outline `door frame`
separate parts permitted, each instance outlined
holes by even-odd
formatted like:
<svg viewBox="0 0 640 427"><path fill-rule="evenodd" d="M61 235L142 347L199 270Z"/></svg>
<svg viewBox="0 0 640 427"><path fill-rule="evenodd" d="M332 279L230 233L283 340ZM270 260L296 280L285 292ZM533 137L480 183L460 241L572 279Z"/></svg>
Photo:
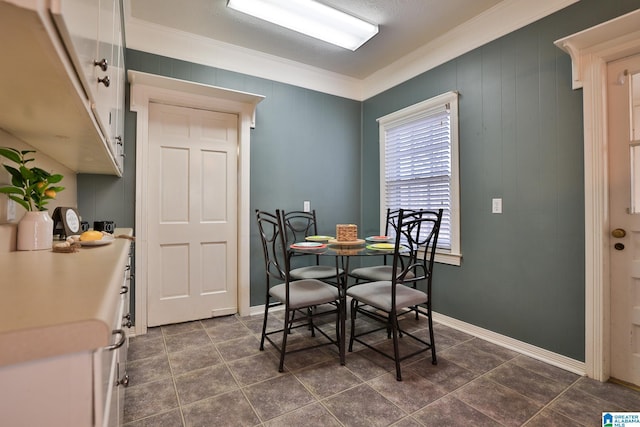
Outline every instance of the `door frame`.
<svg viewBox="0 0 640 427"><path fill-rule="evenodd" d="M622 58L640 53L640 9L559 40L554 43L572 57L572 89L583 88L584 158L585 210L585 363L586 373L589 377L602 381L608 380L610 375L610 342L609 327L610 323L609 230L608 199L607 110L607 89L606 80L608 63Z"/></svg>
<svg viewBox="0 0 640 427"><path fill-rule="evenodd" d="M149 103L159 103L236 114L238 115L238 239L238 311L241 316L250 315L250 129L255 126L255 112L257 104L263 100L264 96L156 75L137 71L128 70L128 80L130 84L130 110L137 113L136 128L136 198L135 233L136 237L135 252L136 261L135 300L135 335L145 334L147 330L147 294L148 290L147 257L148 232L145 220L148 210L148 201L146 191L149 151Z"/></svg>

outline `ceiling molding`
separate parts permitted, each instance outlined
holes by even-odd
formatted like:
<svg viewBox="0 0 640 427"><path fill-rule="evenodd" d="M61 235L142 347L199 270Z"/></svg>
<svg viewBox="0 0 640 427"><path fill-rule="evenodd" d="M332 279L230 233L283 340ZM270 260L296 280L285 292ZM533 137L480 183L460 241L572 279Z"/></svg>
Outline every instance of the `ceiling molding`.
<svg viewBox="0 0 640 427"><path fill-rule="evenodd" d="M493 8L460 26L453 29L444 35L362 80L343 75L264 53L149 23L131 17L128 1L125 1L126 36L127 48L133 49L201 64L284 83L360 101L367 99L461 55L579 1L573 0L504 0Z"/></svg>

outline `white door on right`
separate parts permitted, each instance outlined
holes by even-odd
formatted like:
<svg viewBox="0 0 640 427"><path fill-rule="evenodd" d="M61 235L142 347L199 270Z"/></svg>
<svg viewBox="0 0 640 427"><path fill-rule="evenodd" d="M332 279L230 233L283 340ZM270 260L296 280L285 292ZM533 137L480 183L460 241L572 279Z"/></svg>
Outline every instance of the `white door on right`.
<svg viewBox="0 0 640 427"><path fill-rule="evenodd" d="M610 293L610 377L632 384L640 385L640 55L608 63L607 91L608 97L609 214L610 218L609 243L611 292Z"/></svg>

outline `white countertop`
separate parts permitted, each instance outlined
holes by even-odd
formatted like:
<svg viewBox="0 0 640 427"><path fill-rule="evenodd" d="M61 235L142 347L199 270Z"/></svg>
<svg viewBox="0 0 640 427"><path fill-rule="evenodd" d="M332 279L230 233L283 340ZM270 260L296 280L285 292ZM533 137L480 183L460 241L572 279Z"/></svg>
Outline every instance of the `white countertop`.
<svg viewBox="0 0 640 427"><path fill-rule="evenodd" d="M92 247L82 247L77 253L55 253L50 250L38 251L19 251L0 254L0 366L82 351L90 351L110 344L112 340L112 326L127 263L130 243L129 239L117 238L111 244ZM116 229L114 235L132 235L132 229Z"/></svg>

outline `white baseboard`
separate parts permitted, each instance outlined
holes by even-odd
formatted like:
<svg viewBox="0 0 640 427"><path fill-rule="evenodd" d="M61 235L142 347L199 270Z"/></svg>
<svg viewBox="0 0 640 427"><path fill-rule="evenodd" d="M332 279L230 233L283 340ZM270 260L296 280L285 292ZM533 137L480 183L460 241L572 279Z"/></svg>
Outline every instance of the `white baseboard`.
<svg viewBox="0 0 640 427"><path fill-rule="evenodd" d="M433 320L441 324L461 331L525 355L560 368L583 376L586 375L586 368L585 363L532 345L512 338L459 320L445 315L433 312Z"/></svg>
<svg viewBox="0 0 640 427"><path fill-rule="evenodd" d="M586 376L586 368L585 363L535 346L512 338L459 320L445 315L433 312L433 320L436 322L501 346L557 367L582 376ZM250 307L251 316L264 314L264 305Z"/></svg>

